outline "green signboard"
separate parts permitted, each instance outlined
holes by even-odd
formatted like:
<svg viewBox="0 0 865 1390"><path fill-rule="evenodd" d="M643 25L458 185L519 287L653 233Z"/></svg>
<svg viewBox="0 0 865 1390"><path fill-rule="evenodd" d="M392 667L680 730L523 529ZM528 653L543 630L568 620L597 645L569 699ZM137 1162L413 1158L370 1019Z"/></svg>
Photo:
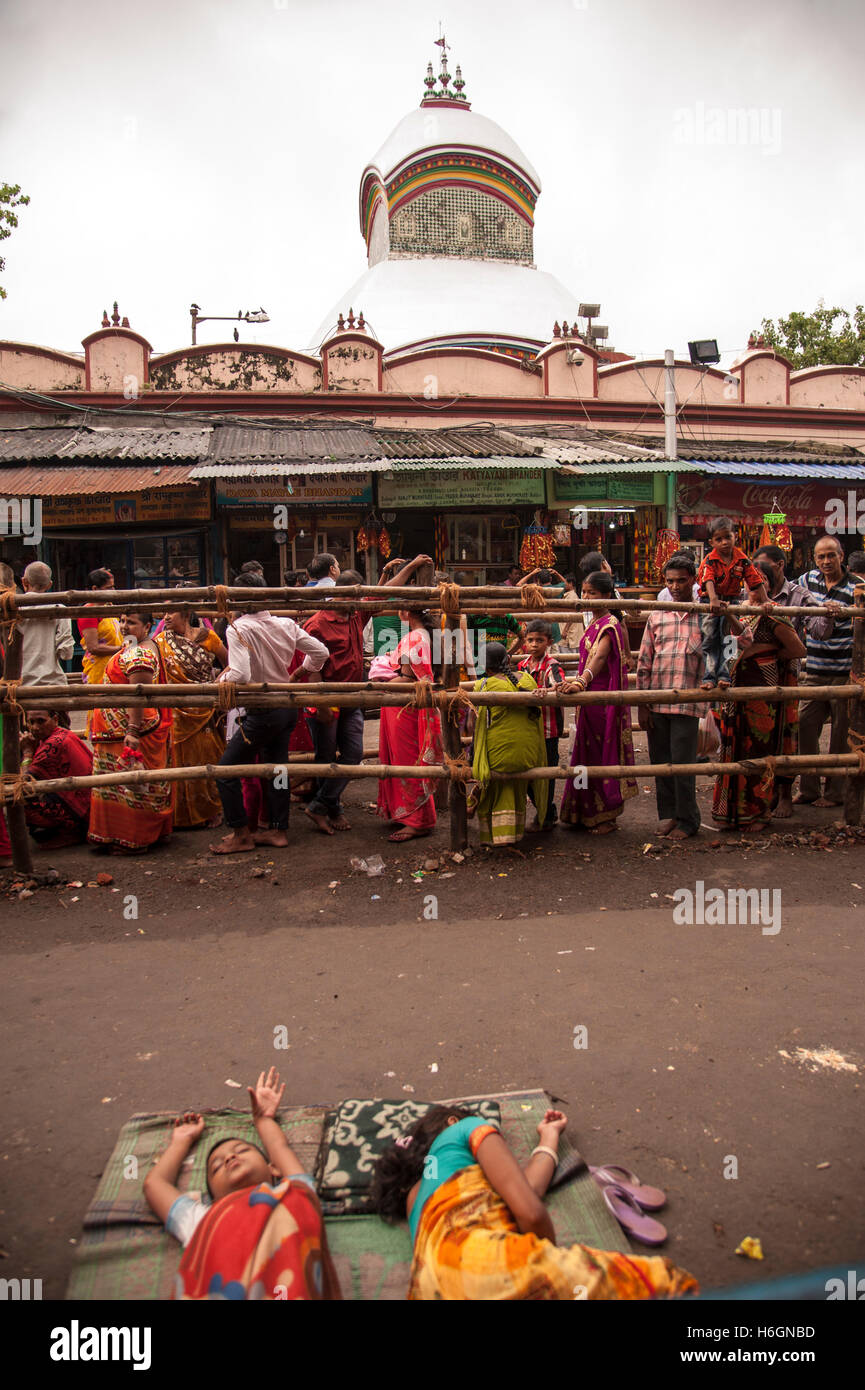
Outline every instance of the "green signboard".
<svg viewBox="0 0 865 1390"><path fill-rule="evenodd" d="M546 500L545 487L545 470L540 468L465 468L454 472L435 469L410 470L378 475L379 506L384 510L416 507L441 509L445 508L502 505L544 505Z"/></svg>
<svg viewBox="0 0 865 1390"><path fill-rule="evenodd" d="M654 475L607 475L573 476L556 474L554 481L555 500L563 501L627 500L633 502L644 502L650 504L654 501Z"/></svg>

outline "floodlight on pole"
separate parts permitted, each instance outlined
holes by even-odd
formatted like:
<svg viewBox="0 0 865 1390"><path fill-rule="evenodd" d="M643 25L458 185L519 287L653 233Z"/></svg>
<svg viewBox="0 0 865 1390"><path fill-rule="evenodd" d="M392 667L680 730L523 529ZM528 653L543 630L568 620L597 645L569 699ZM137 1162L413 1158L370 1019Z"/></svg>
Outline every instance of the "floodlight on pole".
<svg viewBox="0 0 865 1390"><path fill-rule="evenodd" d="M688 343L691 364L701 366L720 363L717 340L696 340Z"/></svg>
<svg viewBox="0 0 865 1390"><path fill-rule="evenodd" d="M200 306L194 303L190 307L192 335L192 345L196 345L196 333L198 324L205 321L243 321L249 323L265 323L270 321L269 317L262 307L254 311L238 312L236 316L205 316L200 313Z"/></svg>

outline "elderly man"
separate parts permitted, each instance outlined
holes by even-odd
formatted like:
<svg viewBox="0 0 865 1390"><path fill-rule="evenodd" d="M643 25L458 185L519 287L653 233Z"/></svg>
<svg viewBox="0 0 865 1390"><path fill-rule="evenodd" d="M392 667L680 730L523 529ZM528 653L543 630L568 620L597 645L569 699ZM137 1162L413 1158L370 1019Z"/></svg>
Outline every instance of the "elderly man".
<svg viewBox="0 0 865 1390"><path fill-rule="evenodd" d="M74 650L71 622L68 618L31 619L22 625L22 683L27 685L67 684L67 675L60 662L71 658ZM50 567L43 562L33 561L25 568L22 579L24 592L45 593L50 590L53 576Z"/></svg>
<svg viewBox="0 0 865 1390"><path fill-rule="evenodd" d="M826 603L835 616L831 635L819 638L809 629L806 639L807 653L805 674L799 678L802 686L828 686L849 684L852 661L852 618L837 615L853 605L855 586L845 567L843 547L837 537L825 535L817 540L814 550L815 568L799 577L799 585ZM848 700L813 699L801 703L799 725L799 750L801 755L818 754L821 732L827 719L831 719L830 753L848 753ZM827 777L825 791L822 795L819 772L801 773L800 790L795 804L813 804L819 807L842 805L844 800L846 777L842 774Z"/></svg>

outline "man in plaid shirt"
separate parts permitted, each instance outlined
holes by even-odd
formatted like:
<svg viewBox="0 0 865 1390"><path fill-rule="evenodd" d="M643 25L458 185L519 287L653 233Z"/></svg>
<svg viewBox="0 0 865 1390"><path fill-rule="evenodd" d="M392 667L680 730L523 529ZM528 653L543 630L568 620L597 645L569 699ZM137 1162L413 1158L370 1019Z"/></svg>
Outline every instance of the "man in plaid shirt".
<svg viewBox="0 0 865 1390"><path fill-rule="evenodd" d="M700 616L694 612L650 611L637 660L637 688L641 690L662 689L697 689L705 673ZM696 763L700 719L709 707L704 704L672 705L638 705L639 727L647 732L650 763ZM696 780L695 776L676 775L666 778L655 778L660 833L672 839L682 839L698 834L701 818L696 797ZM664 576L674 602L691 602L696 567L691 556L679 553L670 559Z"/></svg>
<svg viewBox="0 0 865 1390"><path fill-rule="evenodd" d="M534 679L539 689L556 691L566 680L560 661L551 652L553 634L550 623L540 619L534 619L527 624L524 642L529 655L519 662L518 669L529 673ZM546 765L552 767L559 766L559 741L563 733L563 712L560 706L543 705L541 710L546 751ZM545 830L552 829L557 819L557 812L555 804L555 782L550 788L546 817L543 826L536 820L531 830ZM531 788L529 794L534 805L534 796Z"/></svg>

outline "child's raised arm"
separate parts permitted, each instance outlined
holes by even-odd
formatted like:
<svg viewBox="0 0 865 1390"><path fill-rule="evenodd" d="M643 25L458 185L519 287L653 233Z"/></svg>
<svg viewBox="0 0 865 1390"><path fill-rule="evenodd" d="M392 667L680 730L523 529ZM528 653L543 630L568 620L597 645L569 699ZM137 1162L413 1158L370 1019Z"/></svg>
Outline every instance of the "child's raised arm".
<svg viewBox="0 0 865 1390"><path fill-rule="evenodd" d="M285 1083L280 1084L279 1073L272 1066L265 1079L265 1071L261 1072L255 1087L249 1087L254 1124L269 1161L283 1178L305 1173L305 1168L291 1148L276 1120L276 1116L285 1091Z"/></svg>
<svg viewBox="0 0 865 1390"><path fill-rule="evenodd" d="M145 1178L143 1186L144 1195L155 1214L165 1223L172 1205L181 1194L176 1184L182 1165L190 1150L199 1139L204 1129L204 1120L202 1116L193 1112L188 1112L176 1119L171 1139L168 1146Z"/></svg>

